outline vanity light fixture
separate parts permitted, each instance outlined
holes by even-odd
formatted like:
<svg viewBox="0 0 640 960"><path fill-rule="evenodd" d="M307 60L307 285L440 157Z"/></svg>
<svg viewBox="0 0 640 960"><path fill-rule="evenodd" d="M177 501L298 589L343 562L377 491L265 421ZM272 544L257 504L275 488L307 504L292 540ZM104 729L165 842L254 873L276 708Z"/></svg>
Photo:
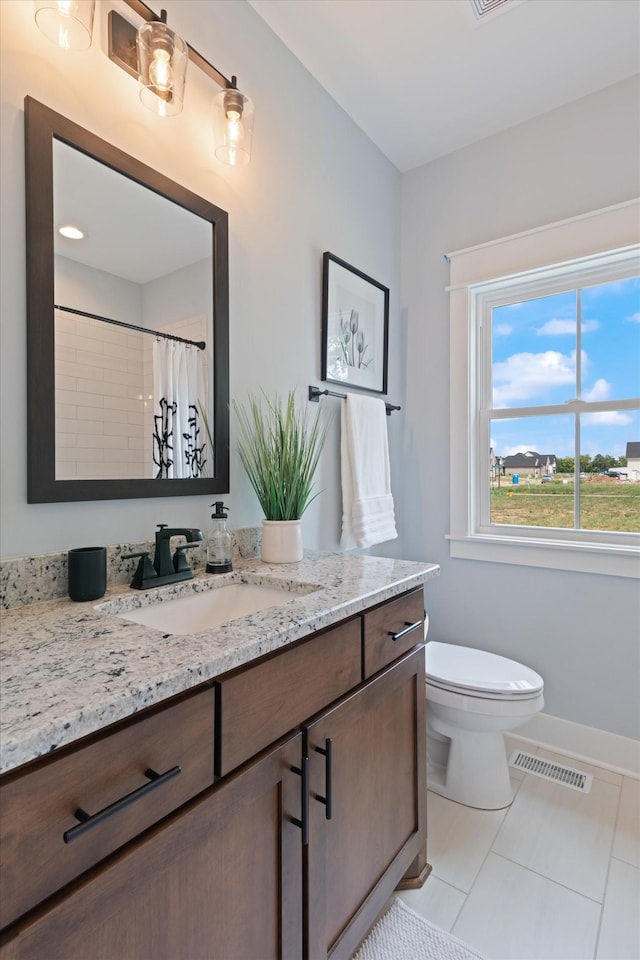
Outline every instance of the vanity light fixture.
<svg viewBox="0 0 640 960"><path fill-rule="evenodd" d="M65 238L73 240L80 240L84 238L85 234L79 227L70 224L59 227L58 232Z"/></svg>
<svg viewBox="0 0 640 960"><path fill-rule="evenodd" d="M142 102L160 116L170 116L178 114L182 108L187 58L223 89L214 99L214 118L215 154L218 159L230 165L241 165L249 162L252 143L254 111L252 101L238 90L235 75L230 80L193 48L167 27L165 10L159 18L142 0L123 0L133 11L145 20L145 24L138 30L115 10L110 10L108 16L108 53L111 60L140 82L140 95Z"/></svg>
<svg viewBox="0 0 640 960"><path fill-rule="evenodd" d="M214 99L214 124L215 154L218 159L230 165L243 165L249 163L251 152L253 125L253 105L250 99L242 94L236 87L236 77L232 75L231 86L227 89L219 92Z"/></svg>
<svg viewBox="0 0 640 960"><path fill-rule="evenodd" d="M139 87L140 98L143 104L159 116L174 116L182 111L188 54L187 45L166 23L166 11L162 9L160 20L149 20L137 32L136 41Z"/></svg>
<svg viewBox="0 0 640 960"><path fill-rule="evenodd" d="M64 50L78 51L87 49L91 46L95 0L34 0L35 20L38 27L45 36Z"/></svg>

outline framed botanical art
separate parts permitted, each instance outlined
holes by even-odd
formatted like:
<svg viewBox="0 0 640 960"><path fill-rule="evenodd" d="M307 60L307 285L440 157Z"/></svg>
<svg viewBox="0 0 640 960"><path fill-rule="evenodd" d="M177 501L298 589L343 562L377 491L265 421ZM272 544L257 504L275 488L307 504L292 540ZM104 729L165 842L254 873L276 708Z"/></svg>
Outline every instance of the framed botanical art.
<svg viewBox="0 0 640 960"><path fill-rule="evenodd" d="M379 393L387 392L389 289L367 275L328 252L324 252L323 259L322 341L322 377L324 381L338 383Z"/></svg>

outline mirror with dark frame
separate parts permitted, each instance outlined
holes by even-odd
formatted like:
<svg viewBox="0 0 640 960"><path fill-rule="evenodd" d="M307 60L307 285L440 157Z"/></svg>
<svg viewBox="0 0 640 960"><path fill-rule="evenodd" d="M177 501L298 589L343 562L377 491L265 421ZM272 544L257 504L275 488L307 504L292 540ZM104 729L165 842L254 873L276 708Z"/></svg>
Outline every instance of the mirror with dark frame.
<svg viewBox="0 0 640 960"><path fill-rule="evenodd" d="M227 493L229 477L228 255L228 214L28 96L25 100L27 247L28 403L27 407L28 501L33 503ZM60 234L60 228L71 226L84 234L79 240Z"/></svg>

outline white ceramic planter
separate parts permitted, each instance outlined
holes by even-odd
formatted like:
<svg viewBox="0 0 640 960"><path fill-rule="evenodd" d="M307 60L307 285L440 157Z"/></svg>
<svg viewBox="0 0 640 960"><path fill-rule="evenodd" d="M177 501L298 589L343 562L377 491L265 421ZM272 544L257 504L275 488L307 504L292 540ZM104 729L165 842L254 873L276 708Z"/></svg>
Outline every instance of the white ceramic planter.
<svg viewBox="0 0 640 960"><path fill-rule="evenodd" d="M261 557L264 562L273 563L284 563L299 562L303 557L302 520L276 521L262 520L262 536Z"/></svg>

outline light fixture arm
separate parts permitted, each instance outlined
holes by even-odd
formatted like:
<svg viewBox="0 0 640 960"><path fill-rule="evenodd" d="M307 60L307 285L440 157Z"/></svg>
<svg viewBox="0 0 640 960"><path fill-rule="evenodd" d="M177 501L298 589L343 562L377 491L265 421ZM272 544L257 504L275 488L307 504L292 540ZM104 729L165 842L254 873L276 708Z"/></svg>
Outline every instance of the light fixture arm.
<svg viewBox="0 0 640 960"><path fill-rule="evenodd" d="M197 51L185 41L188 51L189 60L202 71L224 89L236 89L236 78L234 77L230 80L226 77ZM160 17L145 3L140 0L123 0L135 13L148 22L153 21L167 23L167 12L162 9Z"/></svg>
<svg viewBox="0 0 640 960"><path fill-rule="evenodd" d="M128 7L145 22L138 29L113 8L108 15L108 55L111 60L139 82L139 96L144 105L159 116L176 116L182 108L187 60L192 62L221 88L213 100L213 122L216 159L236 167L249 162L251 154L254 112L253 102L238 89L236 76L228 78L166 25L166 11L162 11L160 17L142 0L124 0ZM180 50L174 71L174 51Z"/></svg>

